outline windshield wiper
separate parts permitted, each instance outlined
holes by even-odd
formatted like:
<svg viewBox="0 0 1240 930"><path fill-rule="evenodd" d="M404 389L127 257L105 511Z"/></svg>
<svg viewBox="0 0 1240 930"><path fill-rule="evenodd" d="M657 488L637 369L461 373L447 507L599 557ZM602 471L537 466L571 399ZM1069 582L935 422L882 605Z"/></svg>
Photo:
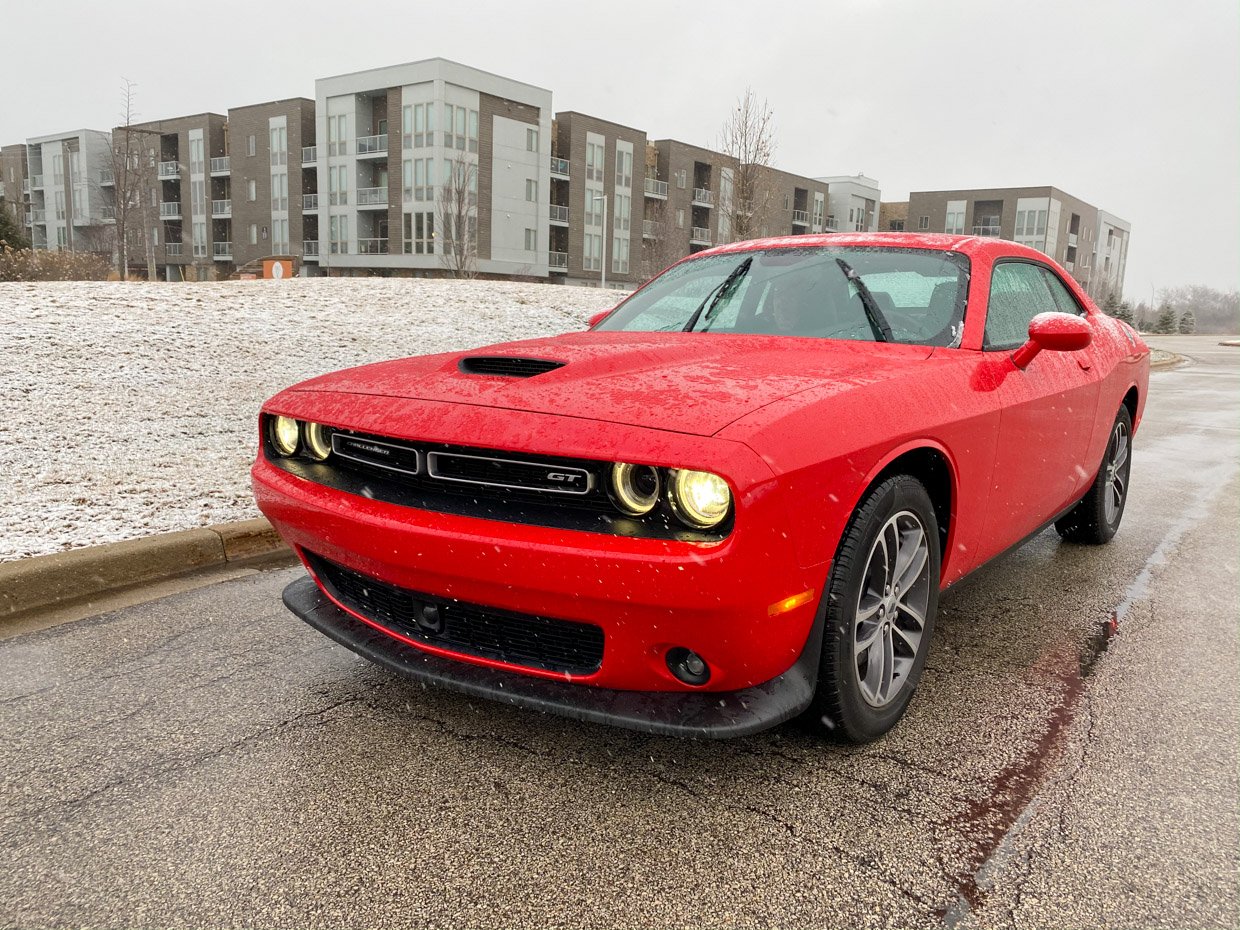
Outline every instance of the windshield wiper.
<svg viewBox="0 0 1240 930"><path fill-rule="evenodd" d="M856 287L865 312L877 341L891 342L895 340L889 324L869 289L859 274L842 257L835 260L845 275Z"/></svg>
<svg viewBox="0 0 1240 930"><path fill-rule="evenodd" d="M704 312L708 321L715 307L732 285L746 273L753 260L752 255L737 265L718 285L709 292L696 309L684 327L682 332L691 332Z"/></svg>

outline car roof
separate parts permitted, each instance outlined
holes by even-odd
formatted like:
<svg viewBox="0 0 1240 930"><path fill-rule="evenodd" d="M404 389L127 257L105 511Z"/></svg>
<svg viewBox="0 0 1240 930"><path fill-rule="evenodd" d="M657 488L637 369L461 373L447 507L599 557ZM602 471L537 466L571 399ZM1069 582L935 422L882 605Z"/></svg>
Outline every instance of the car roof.
<svg viewBox="0 0 1240 930"><path fill-rule="evenodd" d="M879 247L954 251L973 257L1009 255L1033 258L1043 261L1049 261L1044 253L1010 240L996 238L933 233L899 232L849 232L843 233L780 236L731 243L692 254L690 259L713 255L782 248L847 247Z"/></svg>

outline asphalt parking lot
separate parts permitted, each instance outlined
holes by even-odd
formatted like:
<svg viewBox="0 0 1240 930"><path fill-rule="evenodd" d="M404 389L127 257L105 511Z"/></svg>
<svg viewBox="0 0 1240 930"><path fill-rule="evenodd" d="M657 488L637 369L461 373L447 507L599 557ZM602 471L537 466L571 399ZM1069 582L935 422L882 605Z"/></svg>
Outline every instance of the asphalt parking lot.
<svg viewBox="0 0 1240 930"><path fill-rule="evenodd" d="M0 642L0 925L169 927L488 926L527 927L1235 927L1240 921L1240 733L1240 548L1240 349L1219 348L1215 337L1172 337L1155 343L1192 357L1191 365L1153 375L1145 422L1135 440L1131 498L1118 539L1099 549L1063 545L1051 530L945 594L926 676L908 716L888 738L864 748L823 743L793 725L727 744L682 742L567 721L416 687L377 669L288 615L278 595L299 569L255 574Z"/></svg>

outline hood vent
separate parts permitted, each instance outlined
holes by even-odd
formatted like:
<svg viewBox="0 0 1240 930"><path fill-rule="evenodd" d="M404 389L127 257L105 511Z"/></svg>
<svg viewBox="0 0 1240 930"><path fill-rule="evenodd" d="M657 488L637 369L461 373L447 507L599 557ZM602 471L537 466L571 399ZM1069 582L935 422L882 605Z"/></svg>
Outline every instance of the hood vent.
<svg viewBox="0 0 1240 930"><path fill-rule="evenodd" d="M484 375L521 378L527 378L546 373L564 366L564 362L544 359L498 356L464 357L458 361L458 368L462 373L472 375Z"/></svg>

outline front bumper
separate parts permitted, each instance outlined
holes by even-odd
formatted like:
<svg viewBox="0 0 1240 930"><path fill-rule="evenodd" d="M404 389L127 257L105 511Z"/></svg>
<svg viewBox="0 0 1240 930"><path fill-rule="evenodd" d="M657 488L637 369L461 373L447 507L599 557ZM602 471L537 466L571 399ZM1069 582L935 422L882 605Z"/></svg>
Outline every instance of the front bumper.
<svg viewBox="0 0 1240 930"><path fill-rule="evenodd" d="M282 598L288 609L316 629L377 664L415 680L471 695L556 715L667 736L720 739L740 737L773 727L798 715L809 706L814 693L820 648L821 624L816 624L799 658L786 672L760 685L729 692L643 692L583 686L569 682L548 680L442 657L414 648L363 623L331 601L308 576L288 584Z"/></svg>

